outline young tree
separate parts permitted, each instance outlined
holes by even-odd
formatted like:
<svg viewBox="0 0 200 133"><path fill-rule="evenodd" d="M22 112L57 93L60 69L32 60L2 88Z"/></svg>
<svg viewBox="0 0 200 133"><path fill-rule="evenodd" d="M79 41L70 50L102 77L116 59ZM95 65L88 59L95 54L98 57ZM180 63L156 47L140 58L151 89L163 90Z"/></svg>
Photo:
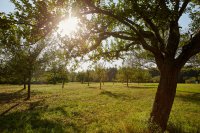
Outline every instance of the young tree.
<svg viewBox="0 0 200 133"><path fill-rule="evenodd" d="M149 81L151 76L150 75L148 71L148 70L143 69L139 68L133 68L133 80L137 82L138 84L143 82L144 83Z"/></svg>
<svg viewBox="0 0 200 133"><path fill-rule="evenodd" d="M116 79L117 69L118 68L108 68L107 73L108 80L109 82L113 82L113 85Z"/></svg>
<svg viewBox="0 0 200 133"><path fill-rule="evenodd" d="M91 66L88 66L88 68L86 72L86 80L88 83L87 82L88 86L90 86L90 82L93 81L94 75L93 77L94 73L93 75L94 72L91 70L90 69Z"/></svg>
<svg viewBox="0 0 200 133"><path fill-rule="evenodd" d="M77 77L76 77L78 81L82 83L83 85L84 82L86 77L86 73L84 72L78 72L77 75Z"/></svg>
<svg viewBox="0 0 200 133"><path fill-rule="evenodd" d="M58 43L57 43L53 41L53 45L47 48L49 48L47 55L49 59L46 65L46 70L48 74L48 82L55 84L58 83L62 83L62 88L64 88L65 82L69 81L68 80L69 74L67 66L68 66L70 58L70 56L64 54L63 55L64 51L62 48L58 47ZM57 37L56 40L57 42Z"/></svg>
<svg viewBox="0 0 200 133"><path fill-rule="evenodd" d="M29 45L21 46L21 41L18 46L16 42L13 43L15 44L9 44L12 45L8 48L10 51L10 56L11 56L10 60L7 61L6 66L7 72L9 72L9 74L7 73L10 77L14 77L14 78L19 80L19 82L23 82L24 86L24 89L26 89L26 85L28 85L27 95L27 99L31 99L30 98L31 80L33 76L34 73L39 70L42 64L45 63L45 58L39 58L39 56L44 48L45 48L46 44L45 42L39 42L36 44L31 46ZM15 33L14 35L16 35Z"/></svg>
<svg viewBox="0 0 200 133"><path fill-rule="evenodd" d="M133 72L131 67L122 67L121 71L123 76L122 76L124 80L125 78L126 84L126 86L129 87L129 81L132 77L133 75L132 71Z"/></svg>
<svg viewBox="0 0 200 133"><path fill-rule="evenodd" d="M95 69L96 77L97 77L100 84L100 90L102 87L102 81L104 77L105 73L105 71L104 64L100 63L98 63L95 65Z"/></svg>
<svg viewBox="0 0 200 133"><path fill-rule="evenodd" d="M153 0L155 1L142 0L128 1L130 0L116 1L111 0L103 4L99 4L99 0L77 0L76 9L80 6L81 18L86 24L92 36L87 38L91 42L88 49L92 50L96 49L99 55L110 57L114 56L119 57L121 51L130 51L141 47L151 53L154 58L161 75L151 114L149 119L150 123L154 124L158 127L165 131L173 103L176 92L177 83L177 79L181 69L190 58L200 52L200 22L200 12L199 8L200 2L196 0L178 0L174 1L164 0ZM191 21L189 34L187 34L187 38L183 38L179 23L181 16L187 11L192 19ZM116 39L111 41L110 46L106 48L101 42L111 36ZM91 17L88 17L87 14L91 14Z"/></svg>
<svg viewBox="0 0 200 133"><path fill-rule="evenodd" d="M90 72L91 71L87 70L87 75L88 87L90 84Z"/></svg>

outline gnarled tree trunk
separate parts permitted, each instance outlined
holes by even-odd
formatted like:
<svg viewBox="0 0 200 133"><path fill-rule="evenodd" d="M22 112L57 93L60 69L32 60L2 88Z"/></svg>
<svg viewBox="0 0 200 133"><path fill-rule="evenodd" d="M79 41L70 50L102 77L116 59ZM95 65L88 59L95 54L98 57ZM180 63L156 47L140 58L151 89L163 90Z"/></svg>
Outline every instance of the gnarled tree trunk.
<svg viewBox="0 0 200 133"><path fill-rule="evenodd" d="M27 99L28 101L30 98L31 93L30 95L31 91L31 89L30 91L31 87L31 82L32 74L30 69L28 72L28 86Z"/></svg>
<svg viewBox="0 0 200 133"><path fill-rule="evenodd" d="M176 92L177 83L178 77L180 70L176 67L172 65L164 65L160 71L161 75L159 85L156 94L155 99L150 117L150 128L152 131L156 131L159 129L163 132L166 130L167 124L171 110L174 100Z"/></svg>

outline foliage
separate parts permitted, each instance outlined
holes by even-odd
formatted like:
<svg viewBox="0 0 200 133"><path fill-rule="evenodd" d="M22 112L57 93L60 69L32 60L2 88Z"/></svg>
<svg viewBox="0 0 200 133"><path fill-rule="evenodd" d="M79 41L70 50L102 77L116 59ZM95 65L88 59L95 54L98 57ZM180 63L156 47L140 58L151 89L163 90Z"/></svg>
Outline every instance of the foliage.
<svg viewBox="0 0 200 133"><path fill-rule="evenodd" d="M149 74L148 70L142 69L134 69L133 80L134 82L141 83L148 83L150 81L151 77L150 72Z"/></svg>
<svg viewBox="0 0 200 133"><path fill-rule="evenodd" d="M81 82L82 84L86 79L86 73L82 72L79 72L77 75L77 81Z"/></svg>
<svg viewBox="0 0 200 133"><path fill-rule="evenodd" d="M64 1L58 5L51 1L39 1L35 0L31 1L23 0L11 0L15 7L15 11L9 14L1 13L0 21L1 25L0 30L0 37L1 35L0 43L1 47L0 52L1 56L6 57L1 60L5 63L1 67L5 68L8 75L10 75L7 77L11 77L20 80L16 82L21 82L22 79L24 83L28 79L30 79L26 82L30 82L36 69L40 69L42 62L44 65L44 58L42 59L40 55L42 51L46 46L49 42L44 39L48 36L57 25L62 17L61 13L64 12L56 9L59 7L63 7ZM43 54L42 56L44 56L44 52ZM9 81L9 79L6 80Z"/></svg>
<svg viewBox="0 0 200 133"><path fill-rule="evenodd" d="M107 78L105 72L106 72L105 65L104 63L99 62L95 65L95 69L94 67L96 73L96 77L95 75L97 81L100 82L105 81L103 80L107 80L104 78Z"/></svg>
<svg viewBox="0 0 200 133"><path fill-rule="evenodd" d="M132 79L133 78L133 74L134 72L132 71L134 70L129 67L123 67L119 69L117 74L117 78L119 81L126 82L128 80Z"/></svg>
<svg viewBox="0 0 200 133"><path fill-rule="evenodd" d="M179 32L178 21L184 13L188 13L191 17L192 21L190 32L192 34L187 34L187 39L179 38L177 44L178 47L180 41L184 40L186 42L178 48L181 49L177 51L177 54L173 52L173 57L184 50L187 47L185 46L191 38L189 37L194 33L198 33L199 31L194 32L191 28L199 29L198 20L199 7L199 2L190 3L190 1L179 1L175 2L169 1L125 1L107 1L106 4L99 4L99 1L93 1L86 0L82 1L78 1L74 5L74 14L80 17L81 24L85 26L89 31L84 31L88 36L88 44L84 43L89 51L96 50L94 54L97 56L102 56L106 58L119 57L123 56L126 52L143 48L148 51L150 51L149 55L153 57L157 57L159 52L164 56L166 55L169 50L164 48L170 43L166 43L169 38L168 34L173 25L173 29L177 31L177 36L182 33ZM89 13L91 17L87 17ZM171 45L175 45L176 44L170 44Z"/></svg>
<svg viewBox="0 0 200 133"><path fill-rule="evenodd" d="M107 76L108 80L106 81L112 82L110 81L115 81L116 80L117 70L118 72L117 68L108 68L107 71Z"/></svg>

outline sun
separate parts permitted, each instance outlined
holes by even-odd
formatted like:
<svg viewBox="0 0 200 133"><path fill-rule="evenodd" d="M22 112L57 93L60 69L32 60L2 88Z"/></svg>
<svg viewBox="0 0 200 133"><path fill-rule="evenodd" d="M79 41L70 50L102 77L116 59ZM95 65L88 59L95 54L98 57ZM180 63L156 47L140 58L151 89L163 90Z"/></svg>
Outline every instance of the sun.
<svg viewBox="0 0 200 133"><path fill-rule="evenodd" d="M58 32L63 36L67 35L68 36L69 36L73 33L71 32L75 32L77 30L78 26L78 19L75 17L71 17L67 18L60 22L58 26Z"/></svg>

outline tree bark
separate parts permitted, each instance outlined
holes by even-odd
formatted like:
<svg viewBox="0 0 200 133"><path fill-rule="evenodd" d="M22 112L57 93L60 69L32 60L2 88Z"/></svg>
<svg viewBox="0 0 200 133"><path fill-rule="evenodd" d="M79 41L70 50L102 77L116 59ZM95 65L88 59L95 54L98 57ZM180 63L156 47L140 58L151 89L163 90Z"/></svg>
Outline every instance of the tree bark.
<svg viewBox="0 0 200 133"><path fill-rule="evenodd" d="M27 94L28 92L27 96L27 100L29 100L31 95L30 92L31 94L30 88L31 90L31 79L32 75L31 70L29 70L28 75L28 90Z"/></svg>
<svg viewBox="0 0 200 133"><path fill-rule="evenodd" d="M27 99L28 101L30 99L30 95L31 91L30 93L31 85L31 78L29 76L28 81L28 90Z"/></svg>
<svg viewBox="0 0 200 133"><path fill-rule="evenodd" d="M152 111L150 115L150 130L154 132L159 130L162 132L164 132L166 130L167 124L171 110L174 100L176 92L177 83L179 72L178 68L174 66L164 65L160 71L161 72L161 76L160 80L156 94L155 99L153 106Z"/></svg>
<svg viewBox="0 0 200 133"><path fill-rule="evenodd" d="M126 82L128 88L129 86L129 79L127 74L126 78Z"/></svg>
<svg viewBox="0 0 200 133"><path fill-rule="evenodd" d="M100 90L101 88L102 84L101 86L102 80L100 78Z"/></svg>
<svg viewBox="0 0 200 133"><path fill-rule="evenodd" d="M26 89L26 83L24 83L24 85L23 89Z"/></svg>
<svg viewBox="0 0 200 133"><path fill-rule="evenodd" d="M24 76L23 82L24 88L22 89L26 89L26 77Z"/></svg>
<svg viewBox="0 0 200 133"><path fill-rule="evenodd" d="M62 83L62 90L64 88L65 80L63 78Z"/></svg>
<svg viewBox="0 0 200 133"><path fill-rule="evenodd" d="M90 79L88 78L90 78L90 74L88 70L87 71L87 75L88 87L90 83Z"/></svg>

